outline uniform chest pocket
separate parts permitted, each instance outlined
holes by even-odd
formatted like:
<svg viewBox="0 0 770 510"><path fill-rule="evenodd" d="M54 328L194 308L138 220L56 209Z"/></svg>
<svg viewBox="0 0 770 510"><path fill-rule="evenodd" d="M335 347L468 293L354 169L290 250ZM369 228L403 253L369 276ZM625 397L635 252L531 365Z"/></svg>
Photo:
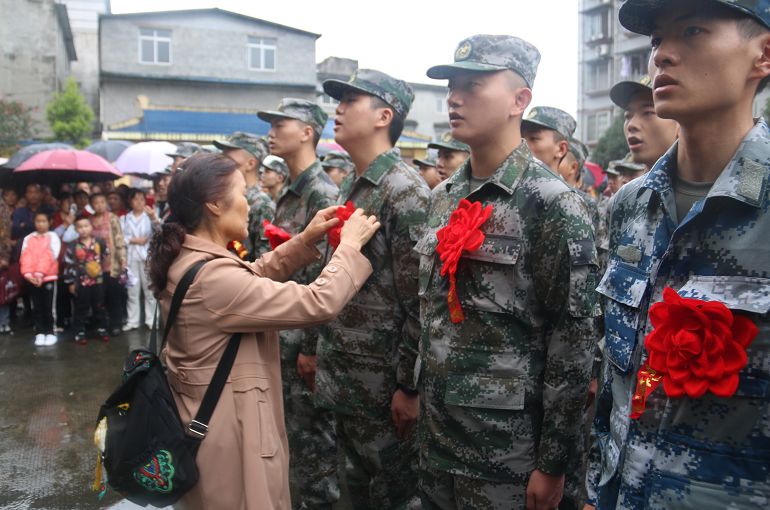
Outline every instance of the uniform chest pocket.
<svg viewBox="0 0 770 510"><path fill-rule="evenodd" d="M530 282L520 277L522 248L521 239L504 236L488 235L480 248L474 252L463 255L458 268L458 292L463 306L486 312L512 314L519 312L523 319L529 322L533 318L524 316Z"/></svg>
<svg viewBox="0 0 770 510"><path fill-rule="evenodd" d="M608 298L605 305L605 354L612 363L623 372L627 372L630 368L631 358L635 348L639 323L639 310L649 284L649 274L616 259L611 259L606 272L597 289L598 292Z"/></svg>
<svg viewBox="0 0 770 510"><path fill-rule="evenodd" d="M422 237L415 245L414 250L419 256L418 289L418 295L422 297L426 294L428 287L433 276L434 267L437 259L436 254L436 249L438 242L435 232L432 230Z"/></svg>
<svg viewBox="0 0 770 510"><path fill-rule="evenodd" d="M523 380L517 377L501 377L478 374L448 374L447 381L445 399L446 404L464 407L472 407L486 409L513 410L524 410L525 398L525 388Z"/></svg>

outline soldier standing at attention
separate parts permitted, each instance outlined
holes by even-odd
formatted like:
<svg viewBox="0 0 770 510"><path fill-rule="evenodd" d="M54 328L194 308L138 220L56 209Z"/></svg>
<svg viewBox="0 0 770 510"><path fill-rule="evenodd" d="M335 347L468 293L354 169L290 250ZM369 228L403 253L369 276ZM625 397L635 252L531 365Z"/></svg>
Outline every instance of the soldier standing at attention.
<svg viewBox="0 0 770 510"><path fill-rule="evenodd" d="M262 188L275 203L280 196L284 185L289 174L288 167L282 158L271 154L267 156L263 159L260 173L261 177Z"/></svg>
<svg viewBox="0 0 770 510"><path fill-rule="evenodd" d="M438 153L436 168L442 181L448 178L467 160L470 150L467 144L460 142L452 137L450 132L442 134L440 141L436 142L432 142L428 144L428 149L437 149Z"/></svg>
<svg viewBox="0 0 770 510"><path fill-rule="evenodd" d="M333 182L339 187L344 179L354 170L354 166L348 154L340 151L329 151L324 157L322 164L324 170Z"/></svg>
<svg viewBox="0 0 770 510"><path fill-rule="evenodd" d="M408 84L376 70L359 69L348 81L328 80L323 83L325 93L341 102L336 109L335 139L351 156L356 170L342 182L339 203L351 202L354 207L375 213L383 226L362 251L372 263L374 272L356 296L324 332L319 348L316 398L319 404L336 412L339 445L344 456L346 480L353 509L387 509L420 508L417 493L417 439L415 431L419 407L415 378L415 367L420 330L417 290L418 257L412 250L422 231L428 206L429 190L418 174L403 162L395 145L400 136L414 96Z"/></svg>
<svg viewBox="0 0 770 510"><path fill-rule="evenodd" d="M412 160L414 165L416 165L420 175L431 190L435 188L442 179L438 171L436 158L427 154L424 158L415 158Z"/></svg>
<svg viewBox="0 0 770 510"><path fill-rule="evenodd" d="M707 0L667 1L627 0L619 10L619 22L630 31L651 36L650 73L657 116L679 122L679 139L645 175L624 186L614 198L610 216L610 259L598 291L606 297L604 359L587 483L589 502L598 509L740 509L767 508L770 503L770 392L770 244L770 133L764 120L753 121L752 102L770 77L770 3L766 0Z"/></svg>
<svg viewBox="0 0 770 510"><path fill-rule="evenodd" d="M595 336L597 264L592 225L581 200L560 178L534 158L520 133L522 115L529 104L540 55L536 47L516 37L478 34L460 42L453 63L429 68L428 77L449 80L447 97L452 137L470 145L470 158L454 175L439 185L432 194L427 231L415 250L421 255L419 285L421 320L421 447L420 492L425 509L555 509L562 498L565 476L573 446L580 437L580 417L586 402Z"/></svg>
<svg viewBox="0 0 770 510"><path fill-rule="evenodd" d="M235 162L239 171L243 174L246 184L246 196L249 206L248 237L244 243L249 255L249 260L255 260L265 253L270 252L270 246L263 232L263 220L272 221L275 210L275 206L270 196L261 190L259 175L259 170L262 161L268 154L268 147L265 139L254 134L242 132L235 132L225 141L213 141L214 145L222 151L224 155Z"/></svg>
<svg viewBox="0 0 770 510"><path fill-rule="evenodd" d="M551 107L534 107L522 122L521 127L522 135L526 141L533 156L539 160L556 173L561 162L569 151L569 141L573 135L576 128L576 122L573 117L563 110Z"/></svg>
<svg viewBox="0 0 770 510"><path fill-rule="evenodd" d="M290 484L295 497L292 502L293 508L331 508L340 496L337 474L337 455L334 418L333 413L314 407L312 393L315 389L316 351L319 329L281 331L280 338L283 392L287 432L290 454ZM272 124L268 137L270 152L284 159L289 171L289 179L284 185L277 200L274 224L294 236L302 232L318 211L336 203L338 189L323 170L316 154L316 148L328 116L314 103L303 99L283 98L275 111L259 111L258 117ZM294 281L304 285L316 281L324 265L320 260L290 277ZM324 243L318 247L322 254L326 248Z"/></svg>

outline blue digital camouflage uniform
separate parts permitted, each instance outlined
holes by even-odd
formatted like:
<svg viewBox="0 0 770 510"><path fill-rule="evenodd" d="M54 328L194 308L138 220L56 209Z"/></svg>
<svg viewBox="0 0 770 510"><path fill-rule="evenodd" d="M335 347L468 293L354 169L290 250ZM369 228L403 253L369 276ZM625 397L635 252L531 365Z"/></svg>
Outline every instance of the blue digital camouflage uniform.
<svg viewBox="0 0 770 510"><path fill-rule="evenodd" d="M605 297L605 342L602 375L587 484L590 499L600 509L739 509L770 508L770 291L770 133L765 122L760 120L745 138L705 199L697 201L682 222L678 223L672 179L676 171L677 143L657 162L652 171L624 186L612 200L609 265L598 289ZM646 411L638 421L629 419L631 395L635 392L637 371L647 356L642 342L651 328L646 315L651 304L660 301L665 286L673 287L681 296L721 302L735 312L745 314L759 326L759 334L747 349L748 365L741 372L738 390L732 398L721 398L708 393L700 398L667 398L661 386L648 398Z"/></svg>
<svg viewBox="0 0 770 510"><path fill-rule="evenodd" d="M328 507L340 497L336 470L337 454L334 418L333 413L314 407L312 395L297 371L298 354L315 355L318 338L318 328L302 330L289 330L280 332L282 372L286 425L290 448L290 483L295 496L292 503L295 508L319 508ZM323 170L320 161L316 161L295 179L285 184L277 201L274 224L292 235L296 235L303 231L318 211L336 203L338 189ZM305 285L316 280L323 268L323 261L319 260L291 276L291 280ZM322 254L325 246L325 241L317 246Z"/></svg>
<svg viewBox="0 0 770 510"><path fill-rule="evenodd" d="M332 409L338 416L338 441L346 459L346 480L354 508L402 508L416 504L417 474L417 434L403 441L397 438L390 410L392 396L398 387L415 390L415 367L420 330L417 290L418 257L413 249L422 232L428 206L429 190L417 172L402 162L398 149L394 148L378 156L359 178L353 173L342 182L339 203L350 201L369 215L376 215L382 226L361 252L372 262L374 273L337 318L328 325L319 344L316 399L319 405Z"/></svg>
<svg viewBox="0 0 770 510"><path fill-rule="evenodd" d="M598 279L592 223L579 196L550 170L534 159L523 141L480 188L470 192L470 160L433 191L426 234L415 249L421 255L419 285L421 320L421 449L420 488L426 508L453 508L457 506L477 508L523 508L528 477L535 468L553 475L563 475L580 434L580 418L586 399L595 342L596 294L592 291ZM450 320L447 300L449 281L440 275L436 231L444 226L462 198L493 206L492 215L481 228L487 237L478 251L463 254L457 270L457 291L466 319L454 325ZM468 493L463 502L453 499L461 491Z"/></svg>

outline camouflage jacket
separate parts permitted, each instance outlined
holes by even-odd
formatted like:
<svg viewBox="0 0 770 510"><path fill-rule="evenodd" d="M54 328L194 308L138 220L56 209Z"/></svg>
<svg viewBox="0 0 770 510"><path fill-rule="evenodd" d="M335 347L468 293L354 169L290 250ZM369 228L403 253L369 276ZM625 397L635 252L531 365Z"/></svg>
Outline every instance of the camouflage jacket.
<svg viewBox="0 0 770 510"><path fill-rule="evenodd" d="M338 188L323 170L318 159L294 180L286 183L283 187L276 204L275 217L273 223L280 228L293 235L301 233L319 210L335 204L338 196ZM318 336L318 328L312 329L281 331L281 356L283 360L295 360L300 352L307 355L315 355ZM316 280L323 268L323 259L311 264L292 275L290 279L301 284L309 284ZM324 253L326 245L325 241L316 245L320 252Z"/></svg>
<svg viewBox="0 0 770 510"><path fill-rule="evenodd" d="M349 201L369 214L376 215L382 226L362 251L374 268L373 274L337 318L325 328L319 346L316 399L318 404L344 414L351 414L380 419L389 417L391 399L398 385L415 390L414 372L420 331L417 289L418 258L413 249L423 229L429 200L429 189L417 173L402 162L396 148L379 155L359 178L353 173L342 182L340 204Z"/></svg>
<svg viewBox="0 0 770 510"><path fill-rule="evenodd" d="M767 508L770 503L770 316L770 178L770 132L762 120L749 132L705 199L697 201L682 222L678 223L672 179L676 171L677 147L676 143L655 165L650 173L624 186L612 200L609 263L598 290L605 298L605 337L604 358L587 483L590 498L601 509L682 508L686 499L686 508ZM636 386L638 369L647 357L643 342L651 327L647 318L649 306L661 300L663 288L669 286L683 296L722 302L733 311L745 314L759 326L759 333L747 350L748 366L741 371L737 393L731 398L721 398L709 393L700 398L667 398L662 386L649 396L645 413L637 420L630 420L630 402Z"/></svg>
<svg viewBox="0 0 770 510"><path fill-rule="evenodd" d="M266 220L272 222L275 212L275 205L270 196L261 190L258 185L246 189L246 197L249 205L248 224L248 237L245 244L249 254L249 260L255 260L265 253L272 251L269 242L264 234L263 227L263 221Z"/></svg>
<svg viewBox="0 0 770 510"><path fill-rule="evenodd" d="M580 417L586 400L596 336L597 296L593 290L598 280L592 224L581 198L545 166L535 160L523 141L480 188L470 194L470 159L432 192L427 232L416 248L421 255L419 285L421 304L421 456L433 469L494 481L525 480L535 468L554 474L564 473L572 445L578 441ZM458 324L451 323L447 303L449 279L440 275L441 263L436 252L436 231L446 224L462 198L493 206L492 215L482 227L486 237L479 250L462 255L457 272L457 291L466 319Z"/></svg>

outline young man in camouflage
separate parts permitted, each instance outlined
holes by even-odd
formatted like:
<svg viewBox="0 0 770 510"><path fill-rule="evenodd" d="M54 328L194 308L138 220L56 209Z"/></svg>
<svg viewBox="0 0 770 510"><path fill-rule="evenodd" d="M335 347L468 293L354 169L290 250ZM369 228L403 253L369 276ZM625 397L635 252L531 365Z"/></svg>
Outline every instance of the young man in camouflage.
<svg viewBox="0 0 770 510"><path fill-rule="evenodd" d="M460 42L452 64L429 68L428 77L449 80L448 106L452 136L470 146L470 158L453 176L439 185L432 193L427 232L415 250L421 255L419 285L421 309L421 450L420 491L424 508L522 509L555 509L562 498L565 470L580 432L580 418L586 399L591 368L598 307L594 295L597 265L592 226L580 197L550 170L534 159L520 132L521 118L531 99L531 90L540 56L535 46L512 36L476 35ZM441 275L437 231L445 227L462 199L492 207L491 216L479 227L485 238L477 250L462 252L456 271L456 294L451 293L449 278ZM465 319L458 321L447 300L455 294Z"/></svg>
<svg viewBox="0 0 770 510"><path fill-rule="evenodd" d="M466 161L469 155L470 149L467 144L461 142L453 138L449 132L442 134L441 139L437 142L432 142L428 144L428 149L436 149L438 153L436 164L436 168L442 180L445 180L452 176L457 169Z"/></svg>
<svg viewBox="0 0 770 510"><path fill-rule="evenodd" d="M359 69L348 81L326 80L323 85L325 93L340 101L336 110L335 141L348 150L356 170L341 184L340 203L350 202L378 218L383 226L362 251L372 263L375 271L356 296L326 330L319 345L317 403L334 411L337 417L338 441L345 459L346 480L353 509L396 509L417 507L417 439L414 429L418 413L418 399L414 376L420 330L417 294L418 259L413 249L423 227L428 204L429 190L418 174L404 163L396 146L414 97L408 84L378 71Z"/></svg>
<svg viewBox="0 0 770 510"><path fill-rule="evenodd" d="M270 154L263 159L260 173L262 188L275 203L281 195L284 186L289 176L289 170L283 159L277 156Z"/></svg>
<svg viewBox="0 0 770 510"><path fill-rule="evenodd" d="M412 163L417 166L417 169L421 177L430 189L433 189L443 180L438 172L437 165L437 161L435 157L427 154L424 158L413 158Z"/></svg>
<svg viewBox="0 0 770 510"><path fill-rule="evenodd" d="M354 170L354 166L350 157L347 153L340 151L329 151L324 157L322 164L324 170L333 182L339 187L344 179Z"/></svg>
<svg viewBox="0 0 770 510"><path fill-rule="evenodd" d="M765 121L752 119L753 98L770 76L770 2L766 0L706 0L670 1L626 0L619 12L620 23L630 31L651 36L650 72L657 115L680 123L679 141L644 176L623 187L614 198L611 213L609 266L597 290L605 296L605 348L587 485L590 503L601 509L740 509L767 508L770 503L770 316L770 132ZM715 327L729 316L733 328L739 323L757 329L738 345L735 330ZM685 297L709 302L688 315L678 315L698 302L679 302L679 308L665 308ZM704 324L697 317L717 309L724 319ZM671 334L662 346L654 341L667 326ZM729 372L730 386L715 385Z"/></svg>
<svg viewBox="0 0 770 510"><path fill-rule="evenodd" d="M292 502L293 508L331 508L339 498L339 487L337 475L337 456L334 414L314 406L312 394L315 388L316 349L318 340L318 328L282 331L280 337L285 416L290 453L290 482L293 494ZM292 235L302 232L318 211L336 203L338 189L323 170L316 154L316 148L328 116L314 103L303 99L283 98L275 111L260 111L257 116L271 124L268 140L271 153L284 159L289 171L289 178L283 187L277 201L274 224ZM291 280L305 285L315 281L324 267L321 259L292 275ZM323 254L324 244L317 246Z"/></svg>
<svg viewBox="0 0 770 510"><path fill-rule="evenodd" d="M245 246L248 251L249 260L254 260L271 250L263 231L263 220L272 221L275 210L275 205L269 195L263 192L260 185L259 172L262 160L268 155L267 141L263 138L251 133L241 132L235 132L226 140L213 142L216 147L223 151L224 155L234 161L245 178L246 184L246 196L249 206L248 237L245 241Z"/></svg>
<svg viewBox="0 0 770 510"><path fill-rule="evenodd" d="M534 157L539 160L552 170L558 173L558 166L569 151L569 140L573 135L576 128L576 122L573 117L566 112L557 108L544 106L532 108L522 122L521 127L522 135Z"/></svg>

